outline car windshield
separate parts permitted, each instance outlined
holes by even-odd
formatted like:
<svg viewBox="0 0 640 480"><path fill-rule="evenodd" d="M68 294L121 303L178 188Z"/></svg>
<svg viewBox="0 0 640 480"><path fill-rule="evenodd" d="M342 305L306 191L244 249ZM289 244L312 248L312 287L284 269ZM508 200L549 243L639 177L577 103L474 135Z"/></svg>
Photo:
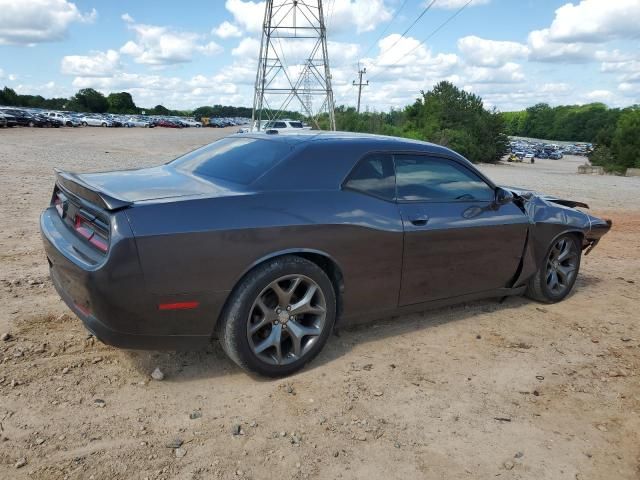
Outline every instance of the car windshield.
<svg viewBox="0 0 640 480"><path fill-rule="evenodd" d="M267 171L286 156L290 149L288 145L278 142L252 138L226 138L196 150L174 160L172 164L177 169L200 176L208 177L245 185L250 184Z"/></svg>

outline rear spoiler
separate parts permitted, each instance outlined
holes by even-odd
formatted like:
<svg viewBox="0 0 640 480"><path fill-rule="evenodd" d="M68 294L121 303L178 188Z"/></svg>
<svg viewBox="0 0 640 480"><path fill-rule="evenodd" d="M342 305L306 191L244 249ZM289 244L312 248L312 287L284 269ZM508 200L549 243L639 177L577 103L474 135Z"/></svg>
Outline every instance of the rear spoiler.
<svg viewBox="0 0 640 480"><path fill-rule="evenodd" d="M108 211L113 211L128 207L134 203L132 202L119 199L99 190L83 181L78 175L55 168L56 180L56 184L62 189L88 201Z"/></svg>

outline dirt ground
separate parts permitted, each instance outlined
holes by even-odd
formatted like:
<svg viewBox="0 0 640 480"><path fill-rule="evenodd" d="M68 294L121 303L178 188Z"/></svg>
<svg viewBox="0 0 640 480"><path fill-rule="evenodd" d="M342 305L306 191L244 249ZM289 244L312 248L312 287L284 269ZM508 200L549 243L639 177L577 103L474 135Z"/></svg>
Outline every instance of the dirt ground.
<svg viewBox="0 0 640 480"><path fill-rule="evenodd" d="M61 479L272 479L351 479L638 479L640 475L640 289L640 178L576 175L579 159L481 167L499 183L529 187L591 203L595 212L613 218L614 228L584 261L574 294L558 305L541 305L523 298L479 302L387 320L339 332L306 370L283 381L249 377L227 360L217 344L201 352L142 352L117 350L94 340L57 297L49 281L38 229L38 215L51 199L54 166L77 171L100 170L157 164L229 132L219 130L98 129L0 130L0 334L9 333L9 340L0 340L0 478ZM166 374L162 382L149 378L156 366Z"/></svg>

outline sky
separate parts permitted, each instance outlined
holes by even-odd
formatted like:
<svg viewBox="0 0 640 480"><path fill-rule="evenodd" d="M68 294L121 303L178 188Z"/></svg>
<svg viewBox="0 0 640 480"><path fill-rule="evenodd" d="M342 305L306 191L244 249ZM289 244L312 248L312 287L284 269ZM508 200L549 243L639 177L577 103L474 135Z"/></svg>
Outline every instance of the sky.
<svg viewBox="0 0 640 480"><path fill-rule="evenodd" d="M404 107L442 79L481 96L486 106L505 111L519 110L543 101L552 105L602 102L615 107L640 103L640 0L584 0L571 2L548 0L474 0L462 10L466 0L324 0L329 56L336 105L356 106L357 90L352 84L360 67L368 70L363 78L371 83L363 89L362 107L379 111ZM138 106L162 105L176 110L214 104L252 106L265 2L241 0L176 1L0 0L0 86L8 86L23 94L38 94L47 97L69 97L82 88L92 87L105 93L128 90ZM292 75L300 70L294 63L302 47L284 43L281 47ZM426 8L430 7L405 35L401 36Z"/></svg>

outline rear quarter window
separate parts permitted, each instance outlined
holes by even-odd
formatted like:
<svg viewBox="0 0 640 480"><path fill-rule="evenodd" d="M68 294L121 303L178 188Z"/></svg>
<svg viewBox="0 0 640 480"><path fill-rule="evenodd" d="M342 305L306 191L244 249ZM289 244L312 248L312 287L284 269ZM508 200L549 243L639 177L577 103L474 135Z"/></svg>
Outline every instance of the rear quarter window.
<svg viewBox="0 0 640 480"><path fill-rule="evenodd" d="M252 138L226 138L191 152L171 162L176 169L199 176L212 178L244 185L250 184L269 170L287 155L290 151L290 147L284 143Z"/></svg>
<svg viewBox="0 0 640 480"><path fill-rule="evenodd" d="M344 184L344 188L352 190L387 200L393 200L395 197L395 179L392 156L388 154L372 154L359 161Z"/></svg>

